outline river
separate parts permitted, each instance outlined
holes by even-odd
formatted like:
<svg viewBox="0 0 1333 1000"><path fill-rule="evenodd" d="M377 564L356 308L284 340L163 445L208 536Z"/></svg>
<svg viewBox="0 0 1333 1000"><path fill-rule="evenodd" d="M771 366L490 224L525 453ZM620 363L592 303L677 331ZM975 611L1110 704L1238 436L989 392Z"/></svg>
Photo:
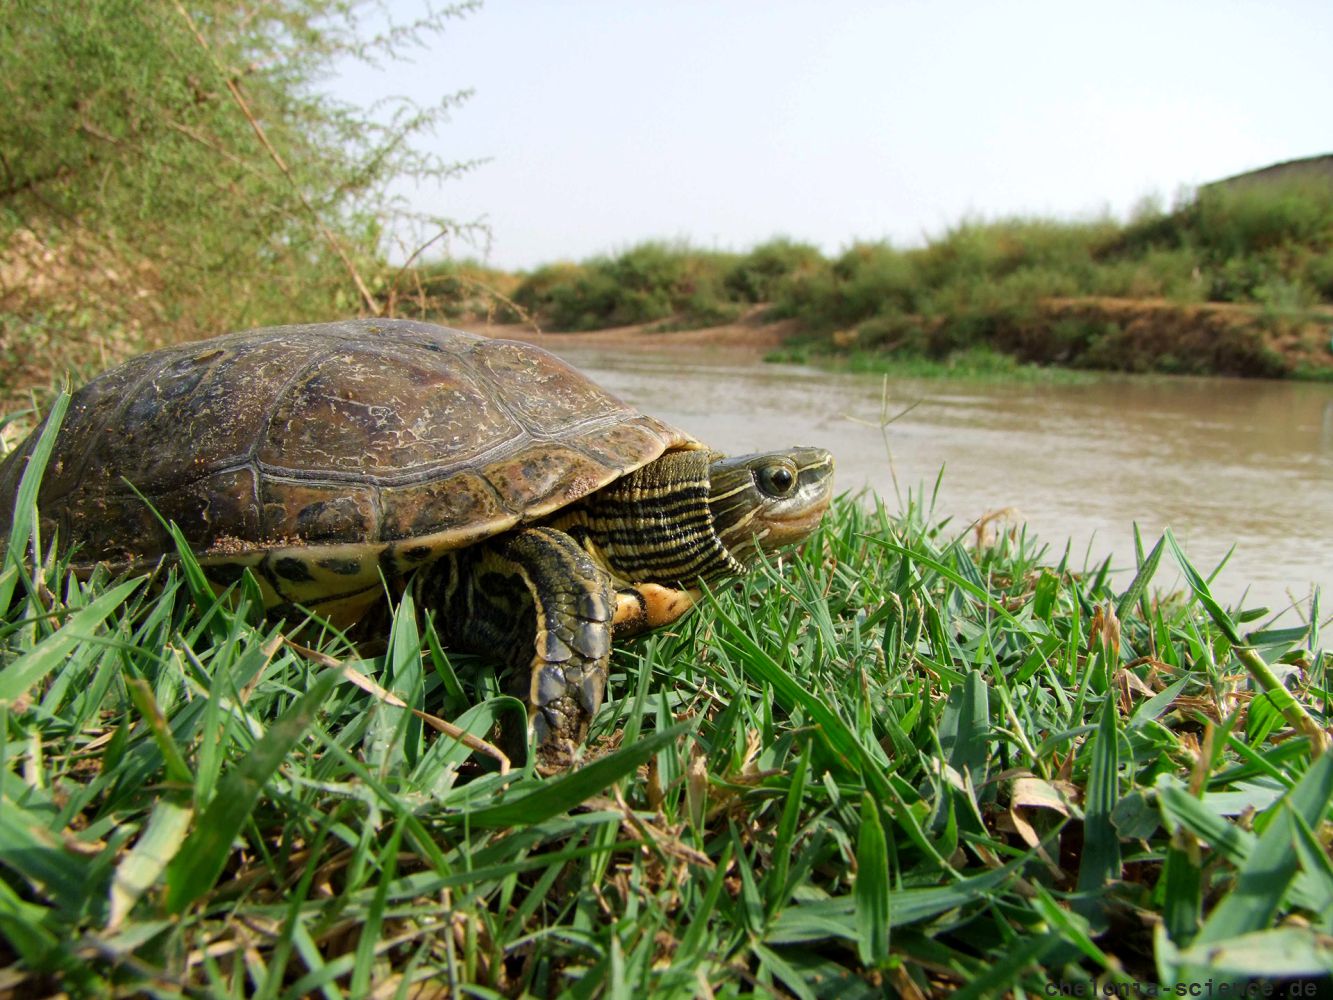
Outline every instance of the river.
<svg viewBox="0 0 1333 1000"><path fill-rule="evenodd" d="M897 378L757 363L753 354L699 348L685 356L566 346L554 335L541 341L625 399L730 454L815 443L835 453L839 491L877 490L896 508L907 493L929 500L942 469L935 516L952 518L946 532L962 533L989 512L1006 510L1009 525L1024 523L1049 549L1045 561L1054 563L1070 543L1070 565L1078 570L1111 556L1116 587L1128 586L1134 570L1133 524L1137 523L1149 547L1169 525L1194 564L1207 575L1235 548L1213 585L1224 605L1267 606L1279 612L1300 601L1305 618L1313 585L1323 589L1325 616L1333 594L1333 385L1284 381L1094 375L1069 383ZM1168 556L1153 583L1159 591L1179 588L1183 580ZM881 431L886 399L889 417L906 410Z"/></svg>

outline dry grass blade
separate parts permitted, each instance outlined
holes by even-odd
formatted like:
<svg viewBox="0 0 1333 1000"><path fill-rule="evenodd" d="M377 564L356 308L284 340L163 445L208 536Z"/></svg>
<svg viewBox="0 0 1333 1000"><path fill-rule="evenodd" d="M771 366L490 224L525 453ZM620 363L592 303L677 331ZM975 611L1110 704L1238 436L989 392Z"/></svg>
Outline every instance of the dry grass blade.
<svg viewBox="0 0 1333 1000"><path fill-rule="evenodd" d="M322 666L338 669L352 684L386 704L398 708L406 709L427 725L438 732L458 741L470 749L486 755L497 761L502 775L507 775L513 767L507 755L496 746L475 736L454 724L406 704L402 699L347 663L319 651L303 646L285 637L281 641L290 648Z"/></svg>

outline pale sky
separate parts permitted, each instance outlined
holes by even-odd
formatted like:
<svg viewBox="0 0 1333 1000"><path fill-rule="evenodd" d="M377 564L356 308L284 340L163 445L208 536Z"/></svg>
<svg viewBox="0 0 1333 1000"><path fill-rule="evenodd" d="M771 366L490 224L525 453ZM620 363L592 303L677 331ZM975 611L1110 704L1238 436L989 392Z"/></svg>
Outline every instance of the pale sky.
<svg viewBox="0 0 1333 1000"><path fill-rule="evenodd" d="M330 85L338 96L363 102L379 95L410 93L424 103L465 88L476 92L429 143L450 160L489 159L463 178L414 194L423 208L463 222L485 220L492 230L489 252L455 242L450 252L512 269L618 251L646 239L682 239L702 248L744 250L777 234L814 243L830 254L859 239L915 245L966 217L1125 215L1145 195L1170 203L1183 188L1286 159L1333 151L1333 2L1072 2L990 3L713 0L490 0L423 51L379 74L353 66ZM384 0L399 20L421 7L421 0Z"/></svg>

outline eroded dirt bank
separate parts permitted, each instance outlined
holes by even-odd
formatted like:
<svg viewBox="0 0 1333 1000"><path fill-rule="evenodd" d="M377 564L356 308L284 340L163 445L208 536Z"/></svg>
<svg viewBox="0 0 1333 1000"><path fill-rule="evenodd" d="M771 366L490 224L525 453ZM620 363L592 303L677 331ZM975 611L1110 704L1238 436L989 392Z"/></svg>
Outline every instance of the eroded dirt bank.
<svg viewBox="0 0 1333 1000"><path fill-rule="evenodd" d="M532 342L659 352L707 347L749 350L759 357L796 339L833 355L854 351L889 353L898 351L942 357L957 349L989 347L1028 362L1117 371L1265 377L1333 377L1333 313L1317 309L1289 315L1244 305L1088 297L1047 299L1021 310L962 317L903 317L887 325L875 323L819 335L806 332L796 320L764 322L762 307L734 323L698 329L662 330L660 322L584 332L541 332L532 325L465 322L455 324L475 333Z"/></svg>

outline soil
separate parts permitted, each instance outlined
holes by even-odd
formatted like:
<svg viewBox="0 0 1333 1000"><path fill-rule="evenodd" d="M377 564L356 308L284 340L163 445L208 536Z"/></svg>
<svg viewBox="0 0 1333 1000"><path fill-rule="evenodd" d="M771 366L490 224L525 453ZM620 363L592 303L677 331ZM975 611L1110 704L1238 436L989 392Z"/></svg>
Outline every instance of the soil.
<svg viewBox="0 0 1333 1000"><path fill-rule="evenodd" d="M766 322L761 319L764 307L755 307L735 323L697 329L663 330L660 322L618 327L582 332L544 332L529 324L495 324L476 321L453 321L449 324L469 332L491 337L516 340L548 347L555 342L567 346L612 348L664 352L682 348L724 348L751 351L758 356L778 348L801 331L796 320Z"/></svg>

